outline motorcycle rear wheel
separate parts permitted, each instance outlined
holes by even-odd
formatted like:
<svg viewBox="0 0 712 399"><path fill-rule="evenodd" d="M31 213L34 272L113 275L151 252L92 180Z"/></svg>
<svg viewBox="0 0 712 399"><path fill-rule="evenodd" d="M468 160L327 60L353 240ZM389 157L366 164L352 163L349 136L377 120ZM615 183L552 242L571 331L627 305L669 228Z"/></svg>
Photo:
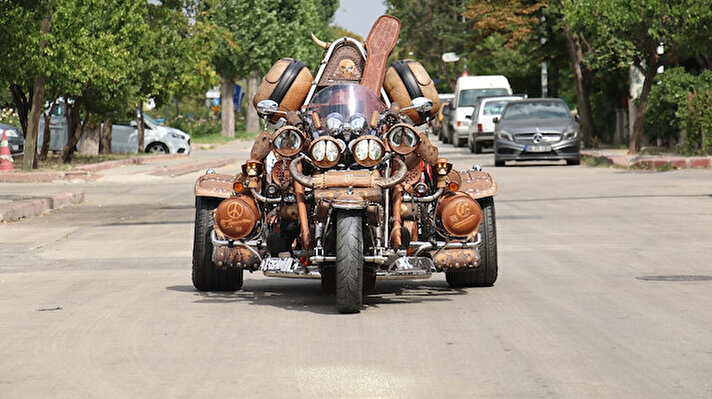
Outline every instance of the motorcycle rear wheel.
<svg viewBox="0 0 712 399"><path fill-rule="evenodd" d="M339 312L344 313L359 313L362 306L363 298L363 247L362 214L339 210L336 216L336 305Z"/></svg>

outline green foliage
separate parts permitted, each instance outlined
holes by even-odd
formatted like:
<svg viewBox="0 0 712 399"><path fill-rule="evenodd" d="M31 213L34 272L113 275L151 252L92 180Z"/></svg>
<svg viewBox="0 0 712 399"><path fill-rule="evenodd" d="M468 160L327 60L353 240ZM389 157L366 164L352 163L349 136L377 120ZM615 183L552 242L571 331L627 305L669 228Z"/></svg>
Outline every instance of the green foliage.
<svg viewBox="0 0 712 399"><path fill-rule="evenodd" d="M684 124L686 133L685 140L686 150L706 155L712 154L712 85L708 84L704 89L690 93ZM712 71L708 70L704 72L710 72L707 77L712 77Z"/></svg>
<svg viewBox="0 0 712 399"><path fill-rule="evenodd" d="M304 61L312 70L317 67L321 57L321 50L312 43L309 35L312 31L318 35L323 32L326 22L316 0L276 0L268 2L253 0L206 0L206 8L203 23L210 25L216 41L212 61L218 74L234 80L243 77L247 77L254 69L264 74L278 58L291 57Z"/></svg>
<svg viewBox="0 0 712 399"><path fill-rule="evenodd" d="M660 82L651 89L647 110L646 127L646 134L652 139L660 139L666 142L677 142L683 126L684 121L681 117L687 107L689 93L699 87L698 79L683 68L679 67L667 69L663 74L659 76Z"/></svg>
<svg viewBox="0 0 712 399"><path fill-rule="evenodd" d="M386 0L387 13L400 19L402 26L399 41L392 58L397 59L415 59L421 63L437 83L438 90L444 92L452 92L457 78L467 64L474 60L461 58L457 63L448 65L441 58L443 53L450 52L455 52L463 57L466 50L466 43L468 39L468 31L467 24L461 14L464 10L464 3L460 1L418 0Z"/></svg>

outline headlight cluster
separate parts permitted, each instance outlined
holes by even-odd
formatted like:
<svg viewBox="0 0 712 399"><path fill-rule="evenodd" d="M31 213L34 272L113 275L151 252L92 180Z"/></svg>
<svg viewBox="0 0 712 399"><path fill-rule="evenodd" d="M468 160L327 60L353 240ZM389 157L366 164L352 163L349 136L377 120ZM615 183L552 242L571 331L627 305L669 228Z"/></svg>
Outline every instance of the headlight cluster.
<svg viewBox="0 0 712 399"><path fill-rule="evenodd" d="M320 168L330 168L337 164L339 160L344 147L344 144L338 140L328 136L322 136L315 140L312 144L309 150L311 157Z"/></svg>
<svg viewBox="0 0 712 399"><path fill-rule="evenodd" d="M577 130L573 129L572 129L564 132L563 136L563 140L573 139L577 137Z"/></svg>
<svg viewBox="0 0 712 399"><path fill-rule="evenodd" d="M359 137L359 138L352 142L351 148L355 161L361 165L366 167L370 167L376 165L383 158L385 150L385 146L379 138L371 135Z"/></svg>
<svg viewBox="0 0 712 399"><path fill-rule="evenodd" d="M499 133L498 131L499 138L508 140L510 141L514 141L513 135L505 131L500 131Z"/></svg>
<svg viewBox="0 0 712 399"><path fill-rule="evenodd" d="M415 130L409 124L396 124L387 133L388 142L391 149L395 152L402 155L407 155L415 150L420 141L420 138Z"/></svg>
<svg viewBox="0 0 712 399"><path fill-rule="evenodd" d="M272 143L276 152L284 157L292 157L300 152L305 142L301 132L295 128L290 126L286 126L274 132L275 134Z"/></svg>

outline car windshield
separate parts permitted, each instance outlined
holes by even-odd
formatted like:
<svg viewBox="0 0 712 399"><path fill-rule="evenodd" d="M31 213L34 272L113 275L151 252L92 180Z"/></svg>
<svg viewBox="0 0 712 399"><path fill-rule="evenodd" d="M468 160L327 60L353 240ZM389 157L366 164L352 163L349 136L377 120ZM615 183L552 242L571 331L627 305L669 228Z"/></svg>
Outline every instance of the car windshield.
<svg viewBox="0 0 712 399"><path fill-rule="evenodd" d="M537 102L511 102L506 108L502 117L503 120L518 120L541 119L566 119L570 118L569 108L562 102L554 101L539 101Z"/></svg>
<svg viewBox="0 0 712 399"><path fill-rule="evenodd" d="M503 88L496 88L492 89L469 89L460 91L458 107L474 106L478 99L482 97L489 97L503 95L508 95L507 89Z"/></svg>
<svg viewBox="0 0 712 399"><path fill-rule="evenodd" d="M483 115L499 115L502 111L508 102L508 100L500 100L498 101L490 101L485 103L483 111Z"/></svg>
<svg viewBox="0 0 712 399"><path fill-rule="evenodd" d="M159 124L156 120L145 114L143 115L144 121L144 122L152 128L159 126Z"/></svg>
<svg viewBox="0 0 712 399"><path fill-rule="evenodd" d="M306 109L317 112L322 121L326 121L329 115L335 113L340 114L344 121L349 121L355 116L364 116L368 121L376 110L379 114L385 109L385 105L379 100L378 96L369 89L360 85L348 84L346 85L336 85L328 87L322 90L315 95Z"/></svg>

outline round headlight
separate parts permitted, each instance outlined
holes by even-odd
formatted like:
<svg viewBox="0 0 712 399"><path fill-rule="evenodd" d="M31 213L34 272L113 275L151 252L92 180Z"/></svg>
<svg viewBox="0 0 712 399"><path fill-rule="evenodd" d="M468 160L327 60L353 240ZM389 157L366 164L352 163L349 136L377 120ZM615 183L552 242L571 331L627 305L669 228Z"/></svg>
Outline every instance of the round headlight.
<svg viewBox="0 0 712 399"><path fill-rule="evenodd" d="M311 153L313 159L318 162L324 160L325 156L326 149L326 145L325 141L321 141L315 142L312 148Z"/></svg>
<svg viewBox="0 0 712 399"><path fill-rule="evenodd" d="M370 135L360 137L353 142L352 151L356 162L361 165L367 167L372 167L380 162L385 152L385 146L382 141L378 137Z"/></svg>
<svg viewBox="0 0 712 399"><path fill-rule="evenodd" d="M300 131L292 126L286 126L276 131L272 143L275 150L279 155L285 157L292 157L301 152L304 142L302 134Z"/></svg>
<svg viewBox="0 0 712 399"><path fill-rule="evenodd" d="M383 152L383 151L380 144L374 140L368 140L369 142L369 158L375 161L377 161L381 159Z"/></svg>
<svg viewBox="0 0 712 399"><path fill-rule="evenodd" d="M333 141L330 141L326 142L326 156L327 160L331 162L335 162L338 159L339 155L339 149L338 145L334 142Z"/></svg>
<svg viewBox="0 0 712 399"><path fill-rule="evenodd" d="M309 152L313 160L317 166L323 169L331 168L337 164L341 156L342 148L339 142L331 136L321 136L312 142Z"/></svg>
<svg viewBox="0 0 712 399"><path fill-rule="evenodd" d="M326 125L327 129L332 135L340 132L343 128L343 117L341 114L334 112L327 115Z"/></svg>
<svg viewBox="0 0 712 399"><path fill-rule="evenodd" d="M368 126L367 121L364 115L358 113L353 115L350 119L349 124L352 131L357 132L363 132L367 130Z"/></svg>
<svg viewBox="0 0 712 399"><path fill-rule="evenodd" d="M407 155L415 150L420 141L420 138L415 130L410 125L404 124L396 124L391 128L387 134L389 145L394 152L403 155Z"/></svg>
<svg viewBox="0 0 712 399"><path fill-rule="evenodd" d="M368 140L360 140L354 147L354 155L357 161L364 161L368 156L369 145Z"/></svg>

